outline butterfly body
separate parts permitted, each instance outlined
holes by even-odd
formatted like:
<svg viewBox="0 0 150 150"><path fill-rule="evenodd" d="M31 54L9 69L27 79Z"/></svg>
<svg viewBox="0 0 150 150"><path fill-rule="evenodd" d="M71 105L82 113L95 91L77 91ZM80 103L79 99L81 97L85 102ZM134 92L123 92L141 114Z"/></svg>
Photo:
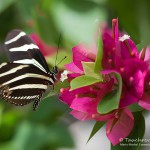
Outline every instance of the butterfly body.
<svg viewBox="0 0 150 150"><path fill-rule="evenodd" d="M44 57L40 51L38 47L32 40L32 39L23 32L19 30L14 30L10 32L6 38L5 47L8 57L9 61L8 63L4 63L0 65L0 95L4 100L9 102L18 106L22 106L34 101L33 108L33 110L36 110L37 106L38 106L42 96L45 92L47 90L48 86L52 86L53 87L55 80L55 72L50 71Z"/></svg>

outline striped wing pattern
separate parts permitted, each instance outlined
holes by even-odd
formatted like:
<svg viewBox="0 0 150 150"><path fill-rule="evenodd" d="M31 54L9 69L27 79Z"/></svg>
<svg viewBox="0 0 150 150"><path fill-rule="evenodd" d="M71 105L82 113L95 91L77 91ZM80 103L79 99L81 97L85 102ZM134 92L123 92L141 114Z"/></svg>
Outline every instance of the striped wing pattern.
<svg viewBox="0 0 150 150"><path fill-rule="evenodd" d="M0 94L1 96L4 100L16 105L22 106L27 104L33 101L35 101L34 103L34 107L33 107L35 110L43 94L46 90L48 86L49 85L53 85L54 81L45 73L33 65L28 65L16 63L4 63L0 65L0 87L1 91Z"/></svg>
<svg viewBox="0 0 150 150"><path fill-rule="evenodd" d="M39 104L41 98L47 89L49 85L53 86L55 79L54 73L50 72L48 66L44 57L40 51L38 47L27 34L20 30L13 30L7 35L5 43L5 49L7 53L9 59L9 63L2 63L0 66L0 95L4 100L9 102L18 106L22 106L34 101L33 108L33 110L37 110L36 109Z"/></svg>
<svg viewBox="0 0 150 150"><path fill-rule="evenodd" d="M6 50L9 60L9 62L17 63L28 64L32 64L34 65L40 69L45 72L50 72L48 66L44 57L40 51L38 47L30 37L24 32L20 30L13 30L7 35L5 43Z"/></svg>

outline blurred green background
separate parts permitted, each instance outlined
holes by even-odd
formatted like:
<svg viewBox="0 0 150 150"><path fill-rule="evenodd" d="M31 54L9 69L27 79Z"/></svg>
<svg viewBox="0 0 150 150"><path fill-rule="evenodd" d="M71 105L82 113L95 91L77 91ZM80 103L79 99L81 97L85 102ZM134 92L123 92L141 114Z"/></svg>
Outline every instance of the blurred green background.
<svg viewBox="0 0 150 150"><path fill-rule="evenodd" d="M148 0L140 1L142 0L75 0L0 0L0 43L4 42L7 33L12 29L21 29L29 34L33 33L37 33L45 43L57 48L59 35L62 34L59 57L68 56L66 61L60 65L63 70L63 64L71 60L71 48L80 43L92 43L100 23L108 23L111 27L111 22L112 18L119 18L120 29L127 32L136 43L137 44L141 43L148 44L150 43L150 1ZM15 107L1 100L0 105L0 150L56 150L59 148L70 148L76 145L73 135L69 132L68 127L75 120L69 116L69 110L66 105L60 102L57 95L49 97L43 100L39 108L36 112L32 112L31 105L23 107ZM54 63L55 56L50 56L46 59L51 67ZM0 51L0 62L6 61L6 57L4 51Z"/></svg>

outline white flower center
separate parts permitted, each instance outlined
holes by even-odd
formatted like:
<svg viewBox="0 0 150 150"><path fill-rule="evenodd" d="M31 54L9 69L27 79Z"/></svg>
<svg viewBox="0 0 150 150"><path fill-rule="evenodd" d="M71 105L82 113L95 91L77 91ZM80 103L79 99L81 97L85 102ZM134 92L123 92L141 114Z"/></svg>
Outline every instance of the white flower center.
<svg viewBox="0 0 150 150"><path fill-rule="evenodd" d="M131 38L130 37L130 36L126 34L125 34L121 37L119 37L119 41L123 42L124 41Z"/></svg>
<svg viewBox="0 0 150 150"><path fill-rule="evenodd" d="M61 76L60 81L64 82L63 81L68 78L67 75L68 75L68 71L66 70L65 69L63 73L61 73Z"/></svg>

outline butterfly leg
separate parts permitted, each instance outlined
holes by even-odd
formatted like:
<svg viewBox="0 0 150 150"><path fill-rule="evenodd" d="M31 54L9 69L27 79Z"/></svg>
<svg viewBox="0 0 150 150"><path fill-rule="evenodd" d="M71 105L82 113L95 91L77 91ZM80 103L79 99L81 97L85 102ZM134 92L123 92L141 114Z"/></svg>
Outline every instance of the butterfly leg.
<svg viewBox="0 0 150 150"><path fill-rule="evenodd" d="M51 85L50 88L52 92L54 89L54 85Z"/></svg>
<svg viewBox="0 0 150 150"><path fill-rule="evenodd" d="M38 93L38 98L34 100L33 107L33 111L37 111L36 110L38 107L40 103L41 99L41 98L45 92L45 90L43 91L38 91L39 95Z"/></svg>
<svg viewBox="0 0 150 150"><path fill-rule="evenodd" d="M36 110L38 107L40 103L41 99L42 95L43 97L44 91L40 92L42 91L39 91L40 95L39 93L38 99L35 100L33 104L33 111L37 111Z"/></svg>
<svg viewBox="0 0 150 150"><path fill-rule="evenodd" d="M34 110L35 112L38 107L40 102L40 98L39 100L35 100L33 104L33 112Z"/></svg>

